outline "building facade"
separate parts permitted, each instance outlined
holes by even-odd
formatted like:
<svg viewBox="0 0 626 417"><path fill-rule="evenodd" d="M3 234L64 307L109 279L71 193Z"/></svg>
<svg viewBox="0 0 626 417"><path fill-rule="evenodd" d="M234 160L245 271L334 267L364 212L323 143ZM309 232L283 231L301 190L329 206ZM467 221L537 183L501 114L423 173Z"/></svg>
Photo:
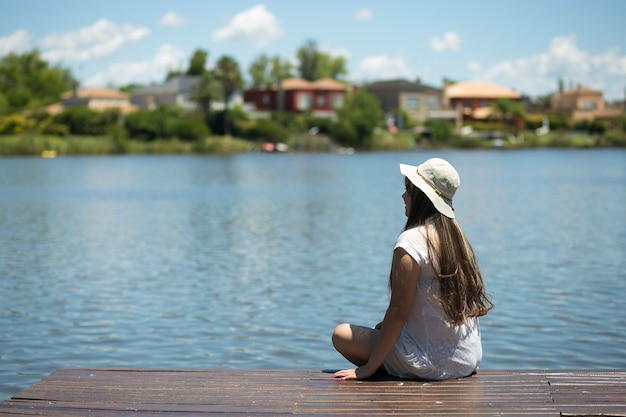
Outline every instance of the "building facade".
<svg viewBox="0 0 626 417"><path fill-rule="evenodd" d="M154 109L161 103L170 106L179 107L187 111L194 111L197 107L197 103L192 99L194 86L199 80L201 76L174 76L161 85L158 85L137 89L132 93L132 103L141 108L150 110Z"/></svg>
<svg viewBox="0 0 626 417"><path fill-rule="evenodd" d="M564 113L569 115L575 120L592 120L600 118L610 118L619 115L619 109L611 109L607 108L601 91L591 89L579 85L577 88L567 90L555 95L551 99L551 109L555 111Z"/></svg>
<svg viewBox="0 0 626 417"><path fill-rule="evenodd" d="M430 118L431 113L442 109L442 90L422 84L420 81L412 82L402 79L382 81L367 84L364 87L369 93L376 97L379 102L384 113L389 114L398 109L407 113L411 119L419 123L423 122Z"/></svg>
<svg viewBox="0 0 626 417"><path fill-rule="evenodd" d="M95 111L102 112L109 109L117 109L123 114L127 114L136 111L137 107L130 102L130 94L112 89L102 88L87 88L81 89L77 87L73 90L62 94L60 102L46 107L46 111L52 115L60 113L65 109L69 107L84 107Z"/></svg>
<svg viewBox="0 0 626 417"><path fill-rule="evenodd" d="M310 112L314 115L320 117L335 117L337 109L343 106L348 87L340 82L327 78L312 82L296 77L283 80L281 84L264 89L251 89L244 91L244 103L252 105L258 111Z"/></svg>
<svg viewBox="0 0 626 417"><path fill-rule="evenodd" d="M520 94L513 90L507 89L492 83L471 81L464 81L452 84L444 83L443 102L444 106L448 108L458 109L462 114L464 119L471 120L480 120L488 118L492 115L493 111L492 106L499 100L503 99L520 102L522 98Z"/></svg>

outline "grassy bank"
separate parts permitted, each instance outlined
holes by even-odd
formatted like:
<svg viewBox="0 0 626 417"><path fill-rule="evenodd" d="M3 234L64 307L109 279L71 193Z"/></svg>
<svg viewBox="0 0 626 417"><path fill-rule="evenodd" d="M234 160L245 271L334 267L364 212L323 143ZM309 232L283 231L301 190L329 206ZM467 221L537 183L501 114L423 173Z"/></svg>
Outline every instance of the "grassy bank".
<svg viewBox="0 0 626 417"><path fill-rule="evenodd" d="M65 136L24 134L22 135L0 135L0 156L38 156L44 151L54 150L59 155L101 155L124 154L227 154L251 152L261 152L264 141L250 141L236 138L220 136L212 136L196 141L183 141L175 139L144 141L108 136ZM494 147L492 140L461 137L437 138L415 138L409 131L392 134L387 131L379 131L370 138L360 150L369 151L399 151L412 149L416 146L426 149L486 149ZM626 134L611 132L601 136L579 133L554 132L540 136L530 132L519 138L512 137L504 141L501 147L508 149L535 148L583 148L606 147L626 147ZM322 135L311 136L306 134L297 134L290 137L285 141L291 151L302 152L332 152L339 148L328 136Z"/></svg>
<svg viewBox="0 0 626 417"><path fill-rule="evenodd" d="M61 137L49 135L6 135L0 136L0 155L4 156L17 155L39 155L46 150L54 150L59 155L98 155L121 154L183 154L198 153L225 154L246 152L250 150L250 142L240 139L218 136L212 136L200 141L192 142L170 139L166 140L142 141L115 138L107 136L73 136Z"/></svg>

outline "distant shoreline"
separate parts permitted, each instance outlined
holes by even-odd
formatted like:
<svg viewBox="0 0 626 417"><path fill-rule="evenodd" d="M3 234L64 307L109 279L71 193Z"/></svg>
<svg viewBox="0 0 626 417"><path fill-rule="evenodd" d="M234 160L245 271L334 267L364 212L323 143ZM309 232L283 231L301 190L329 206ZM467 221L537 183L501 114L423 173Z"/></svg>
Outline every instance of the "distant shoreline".
<svg viewBox="0 0 626 417"><path fill-rule="evenodd" d="M146 141L114 138L109 136L63 136L22 134L20 135L0 135L0 156L36 156L52 158L60 156L142 154L153 155L182 154L231 154L264 152L264 140L255 141L223 136L213 136L197 141L184 141L173 139ZM524 138L496 139L487 139L460 137L456 136L444 139L430 138L416 138L408 132L394 134L383 132L375 135L368 143L366 147L353 149L358 152L397 151L406 151L414 149L503 149L553 148L572 149L609 148L626 148L626 134L597 136L582 133L552 132L546 135L525 134ZM283 148L287 153L324 152L350 153L345 152L346 148L332 142L330 138L323 136L296 135L289 138Z"/></svg>

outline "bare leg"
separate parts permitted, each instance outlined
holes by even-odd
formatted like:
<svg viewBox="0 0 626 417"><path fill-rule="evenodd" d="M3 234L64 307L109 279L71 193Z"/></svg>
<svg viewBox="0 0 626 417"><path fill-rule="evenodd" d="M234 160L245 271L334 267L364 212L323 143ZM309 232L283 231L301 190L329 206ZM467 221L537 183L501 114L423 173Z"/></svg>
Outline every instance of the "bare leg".
<svg viewBox="0 0 626 417"><path fill-rule="evenodd" d="M332 342L337 351L341 354L348 360L357 366L361 366L367 363L372 352L380 332L379 330L366 327L344 323L337 326L334 331L332 337Z"/></svg>

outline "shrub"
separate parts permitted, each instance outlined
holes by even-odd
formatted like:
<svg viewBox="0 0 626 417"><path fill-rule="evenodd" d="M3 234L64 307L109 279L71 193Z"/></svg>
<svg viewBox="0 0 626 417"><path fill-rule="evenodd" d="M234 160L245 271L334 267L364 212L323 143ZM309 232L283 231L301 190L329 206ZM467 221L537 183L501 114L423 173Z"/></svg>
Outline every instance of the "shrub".
<svg viewBox="0 0 626 417"><path fill-rule="evenodd" d="M525 125L527 129L536 129L542 126L543 124L543 120L545 116L542 114L525 114L524 119Z"/></svg>
<svg viewBox="0 0 626 417"><path fill-rule="evenodd" d="M124 123L130 137L146 141L151 141L157 138L162 138L167 137L166 132L166 128L167 120L162 120L158 113L156 111L144 110L140 110L126 116Z"/></svg>
<svg viewBox="0 0 626 417"><path fill-rule="evenodd" d="M175 136L184 141L192 141L202 139L210 134L209 130L202 120L191 118L183 118L172 123L171 129L171 133Z"/></svg>
<svg viewBox="0 0 626 417"><path fill-rule="evenodd" d="M247 114L239 105L229 109L229 122L231 135L240 136L241 134L239 130L242 121L246 121L249 119ZM224 123L225 113L224 109L211 113L209 131L219 135L225 135L225 128Z"/></svg>
<svg viewBox="0 0 626 417"><path fill-rule="evenodd" d="M332 130L331 132L336 141L342 145L347 146L358 147L361 145L359 135L355 127L347 120L340 120L332 126Z"/></svg>
<svg viewBox="0 0 626 417"><path fill-rule="evenodd" d="M16 113L14 113L7 116L0 116L0 134L19 134L33 127L33 122L27 119L23 116Z"/></svg>
<svg viewBox="0 0 626 417"><path fill-rule="evenodd" d="M425 126L429 128L430 132L432 138L438 140L446 139L450 138L453 134L453 127L445 121L437 120L429 120L424 123Z"/></svg>
<svg viewBox="0 0 626 417"><path fill-rule="evenodd" d="M40 126L39 132L43 134L49 134L64 137L69 135L69 129L66 125L59 123L55 123L51 121L47 123L43 122Z"/></svg>
<svg viewBox="0 0 626 417"><path fill-rule="evenodd" d="M252 123L246 124L246 130L241 132L242 137L253 140L260 140L272 142L283 142L287 140L289 133L287 129L271 120L267 119L259 119Z"/></svg>
<svg viewBox="0 0 626 417"><path fill-rule="evenodd" d="M53 122L67 126L71 134L82 135L102 135L105 131L105 124L104 119L100 113L85 107L68 107L61 113L53 117Z"/></svg>

